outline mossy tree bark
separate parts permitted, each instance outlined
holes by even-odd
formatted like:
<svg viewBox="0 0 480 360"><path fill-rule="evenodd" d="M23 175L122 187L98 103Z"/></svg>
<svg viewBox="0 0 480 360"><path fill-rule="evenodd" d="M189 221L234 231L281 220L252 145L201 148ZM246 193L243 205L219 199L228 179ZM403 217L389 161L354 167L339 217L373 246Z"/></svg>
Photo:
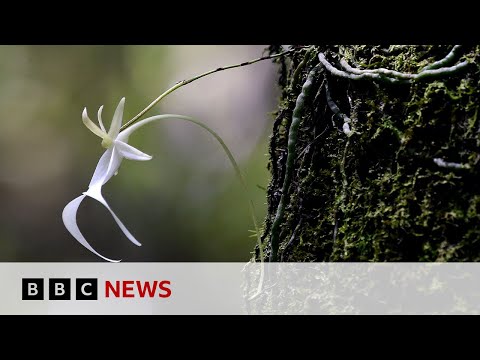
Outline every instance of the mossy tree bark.
<svg viewBox="0 0 480 360"><path fill-rule="evenodd" d="M452 64L467 60L469 65L451 74L407 83L389 83L368 78L354 80L337 76L320 64L318 54L322 52L331 64L341 70L340 59L346 59L349 64L359 69L385 68L405 73L416 74L424 67L445 57L453 46L317 46L310 49L301 49L281 61L280 83L282 96L273 126L269 152L269 167L272 177L268 190L268 214L265 220L262 238L267 256L275 261L480 261L480 121L478 114L480 103L480 46L462 46ZM291 126L296 116L300 117L296 136L292 139ZM308 74L313 76L309 91L304 93ZM298 112L299 98L303 92L302 109ZM270 53L277 53L281 49L272 45ZM292 158L291 167L286 166L289 152ZM329 103L327 92L338 111ZM283 209L279 215L283 196ZM312 73L315 66L319 71Z"/></svg>

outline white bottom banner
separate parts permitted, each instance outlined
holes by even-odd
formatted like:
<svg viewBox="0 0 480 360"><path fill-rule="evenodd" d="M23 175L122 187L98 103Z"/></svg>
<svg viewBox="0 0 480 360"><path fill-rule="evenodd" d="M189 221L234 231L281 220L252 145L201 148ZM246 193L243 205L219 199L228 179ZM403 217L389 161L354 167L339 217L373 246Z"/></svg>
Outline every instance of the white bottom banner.
<svg viewBox="0 0 480 360"><path fill-rule="evenodd" d="M0 314L480 314L480 264L474 263L266 263L135 263L0 263Z"/></svg>

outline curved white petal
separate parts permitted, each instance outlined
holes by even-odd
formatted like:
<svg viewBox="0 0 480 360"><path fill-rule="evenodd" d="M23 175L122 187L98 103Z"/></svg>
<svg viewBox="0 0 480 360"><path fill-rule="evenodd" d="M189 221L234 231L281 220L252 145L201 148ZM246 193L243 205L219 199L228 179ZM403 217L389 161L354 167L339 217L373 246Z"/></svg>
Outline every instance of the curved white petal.
<svg viewBox="0 0 480 360"><path fill-rule="evenodd" d="M138 246L141 246L141 243L137 241L133 235L132 235L121 221L116 215L103 197L101 193L101 186L94 186L96 187L89 188L87 192L83 193L86 195L98 201L104 205L109 211L114 219L115 220L122 231L131 242Z"/></svg>
<svg viewBox="0 0 480 360"><path fill-rule="evenodd" d="M115 146L121 156L126 158L130 160L144 161L151 160L152 156L149 155L144 153L132 146L126 143L116 139L114 147Z"/></svg>
<svg viewBox="0 0 480 360"><path fill-rule="evenodd" d="M111 139L115 140L117 137L119 133L122 123L123 114L125 101L125 98L122 98L119 103L115 111L112 121L108 134Z"/></svg>
<svg viewBox="0 0 480 360"><path fill-rule="evenodd" d="M100 254L88 243L83 235L78 228L76 216L80 203L82 202L86 195L81 195L68 203L65 207L62 213L62 218L65 226L72 236L82 245L93 253L107 261L114 262L118 262L121 260L113 260L106 257Z"/></svg>
<svg viewBox="0 0 480 360"><path fill-rule="evenodd" d="M102 115L103 107L105 106L101 105L99 109L97 115L100 127L101 128L103 132L107 133L102 120Z"/></svg>
<svg viewBox="0 0 480 360"><path fill-rule="evenodd" d="M115 146L110 147L112 148L107 149L101 157L98 163L88 187L100 186L104 184L109 181L112 176L117 172L122 160L120 153L115 148Z"/></svg>
<svg viewBox="0 0 480 360"><path fill-rule="evenodd" d="M117 174L118 170L123 159L118 150L114 145L112 149L112 154L108 168L104 179L103 180L102 185L109 181L113 176Z"/></svg>
<svg viewBox="0 0 480 360"><path fill-rule="evenodd" d="M101 157L95 169L94 173L90 182L89 187L95 186L98 184L102 185L106 174L107 174L108 169L113 153L113 147L111 148L106 150Z"/></svg>
<svg viewBox="0 0 480 360"><path fill-rule="evenodd" d="M107 134L103 131L88 117L87 110L85 107L82 113L82 119L85 126L95 134L101 138L104 139L106 135Z"/></svg>

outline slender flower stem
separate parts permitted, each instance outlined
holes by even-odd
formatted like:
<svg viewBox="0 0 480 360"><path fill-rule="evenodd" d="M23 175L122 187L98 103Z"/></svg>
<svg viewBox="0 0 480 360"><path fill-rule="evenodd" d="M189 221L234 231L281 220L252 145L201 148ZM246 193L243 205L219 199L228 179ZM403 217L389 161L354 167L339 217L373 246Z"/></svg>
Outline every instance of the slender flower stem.
<svg viewBox="0 0 480 360"><path fill-rule="evenodd" d="M165 97L179 88L184 86L197 80L217 72L249 65L265 60L278 58L298 50L292 49L278 54L262 57L242 63L217 68L206 72L189 79L178 82L159 96L150 104L134 117L123 125L120 130L125 130L130 126L138 122L140 118L144 115ZM210 133L221 145L228 157L247 195L248 191L247 185L238 165L229 149L221 138L217 133L201 122L186 116L171 115L173 118L182 119L193 123L201 127ZM264 266L264 254L260 234L260 230L255 215L255 210L253 202L248 196L250 213L255 228L260 255L261 267L260 281L256 293L250 299L257 297L262 291L265 273ZM155 118L166 118L167 116L163 115L142 120L148 122Z"/></svg>
<svg viewBox="0 0 480 360"><path fill-rule="evenodd" d="M184 86L206 76L210 75L214 73L226 70L245 66L253 64L264 60L273 59L284 56L297 50L296 49L292 49L278 54L262 57L249 61L238 64L231 65L214 69L201 74L189 79L178 82L173 86L157 97L154 101L138 114L133 118L127 122L122 126L121 130L123 130L137 121L141 117L145 114L159 102L168 95L179 88Z"/></svg>
<svg viewBox="0 0 480 360"><path fill-rule="evenodd" d="M229 159L232 166L247 196L249 204L249 210L255 230L261 263L261 270L259 283L256 294L253 296L257 296L262 292L265 271L264 270L264 255L263 246L261 240L260 229L256 217L254 204L250 197L246 181L241 171L239 166L232 153L219 134L205 124L191 117L187 116L172 114L163 114L150 117L142 120L131 127L126 131L131 133L145 124L158 120L178 119L190 122L204 129L214 137L221 146Z"/></svg>

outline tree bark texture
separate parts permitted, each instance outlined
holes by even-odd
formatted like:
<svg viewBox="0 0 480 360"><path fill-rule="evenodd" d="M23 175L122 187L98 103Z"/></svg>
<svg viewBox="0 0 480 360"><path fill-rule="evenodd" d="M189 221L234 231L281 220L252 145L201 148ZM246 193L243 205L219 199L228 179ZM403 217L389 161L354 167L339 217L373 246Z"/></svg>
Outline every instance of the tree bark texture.
<svg viewBox="0 0 480 360"><path fill-rule="evenodd" d="M480 103L480 46L462 46L445 64L439 63L442 69L464 62L469 64L451 71L433 71L433 75L406 80L397 74L417 74L430 65L445 58L453 49L452 45L420 46L372 46L371 45L298 47L297 51L280 60L281 101L275 117L269 149L269 169L272 176L268 191L268 214L265 220L262 239L269 261L480 261L480 127L478 115ZM338 71L346 71L341 62L347 63L359 74L369 73L374 75L342 77L328 69L320 60L319 53ZM281 51L278 46L270 46L271 54Z"/></svg>

